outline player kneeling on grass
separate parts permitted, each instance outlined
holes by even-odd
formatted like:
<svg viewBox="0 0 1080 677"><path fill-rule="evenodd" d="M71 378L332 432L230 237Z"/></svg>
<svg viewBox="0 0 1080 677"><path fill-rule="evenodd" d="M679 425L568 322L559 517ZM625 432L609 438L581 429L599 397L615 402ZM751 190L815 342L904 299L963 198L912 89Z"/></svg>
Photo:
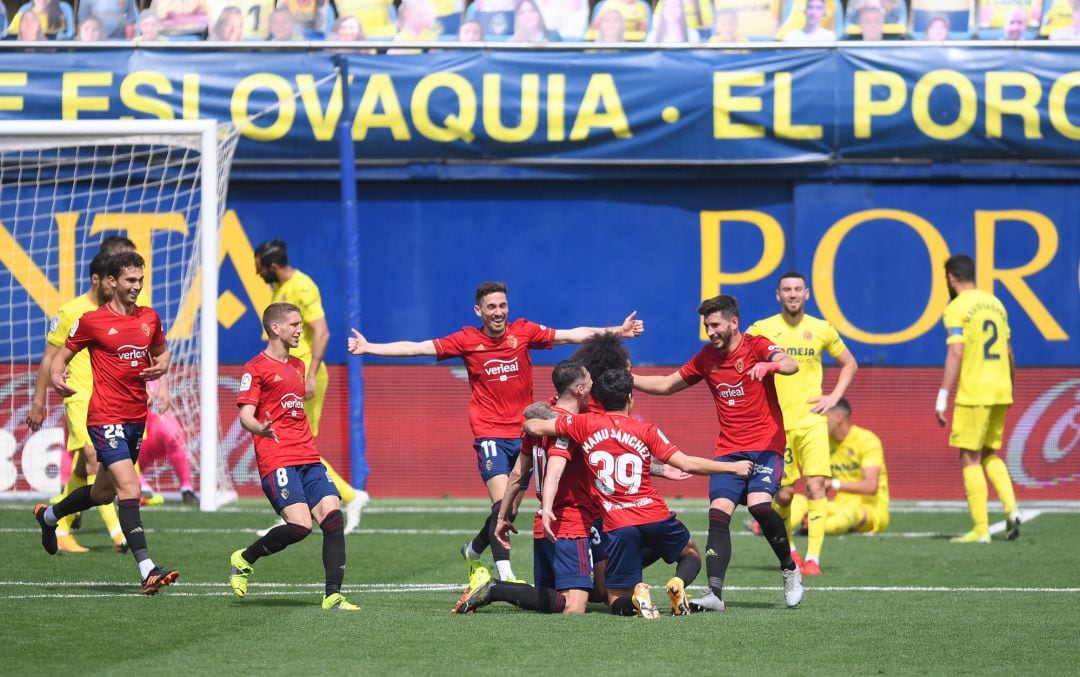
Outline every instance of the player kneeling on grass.
<svg viewBox="0 0 1080 677"><path fill-rule="evenodd" d="M528 419L522 429L529 435L566 437L573 445L571 453L583 456L593 481L593 491L603 510L603 526L610 539L606 575L608 601L613 614L656 619L660 614L651 599L648 585L642 581L644 568L660 558L669 563L677 562L676 574L666 585L674 616L689 613L688 597L685 590L701 570L700 554L688 530L668 508L651 483L649 465L653 456L677 468L693 474L709 475L729 473L747 477L753 466L747 461L719 462L686 455L670 442L656 426L631 418L633 378L628 370L612 370L602 375L595 384L592 391L606 412L562 416L550 420ZM554 538L552 502L558 489L555 476L547 476L545 482L541 512L545 533ZM470 595L480 602L485 595L482 586Z"/></svg>
<svg viewBox="0 0 1080 677"><path fill-rule="evenodd" d="M260 557L273 554L305 538L311 532L311 515L317 520L323 533L323 560L326 582L322 608L353 611L360 609L341 594L346 558L343 517L338 493L320 461L304 409L305 376L303 362L288 352L299 343L302 332L302 318L298 307L288 303L273 303L264 310L262 321L269 340L267 348L245 365L237 400L241 425L254 436L257 463L264 493L285 523L274 527L245 549L235 551L231 557L230 586L237 597L244 597L254 564Z"/></svg>

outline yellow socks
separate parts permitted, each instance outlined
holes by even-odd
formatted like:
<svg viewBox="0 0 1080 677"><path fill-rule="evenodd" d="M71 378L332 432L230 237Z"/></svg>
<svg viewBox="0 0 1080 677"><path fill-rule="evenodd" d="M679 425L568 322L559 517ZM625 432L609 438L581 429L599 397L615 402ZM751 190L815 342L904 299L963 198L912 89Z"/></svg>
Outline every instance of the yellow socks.
<svg viewBox="0 0 1080 677"><path fill-rule="evenodd" d="M981 464L986 476L994 488L1003 505L1003 510L1007 515L1015 511L1017 506L1011 478L1005 462L995 454L990 454L982 458Z"/></svg>
<svg viewBox="0 0 1080 677"><path fill-rule="evenodd" d="M122 531L115 506L112 502L98 506L97 509L111 538L115 541L118 534L122 533ZM86 479L91 486L96 476L92 475Z"/></svg>
<svg viewBox="0 0 1080 677"><path fill-rule="evenodd" d="M790 512L790 517L788 521L794 531L795 525L800 525L806 515L808 508L807 499L805 495L798 493L793 496L791 504L789 508Z"/></svg>
<svg viewBox="0 0 1080 677"><path fill-rule="evenodd" d="M823 498L820 499L808 499L807 503L808 533L808 540L806 554L807 559L819 560L825 535L828 500Z"/></svg>
<svg viewBox="0 0 1080 677"><path fill-rule="evenodd" d="M973 522L973 530L980 535L988 535L989 531L988 522L988 510L987 506L988 496L988 488L982 465L971 465L963 468L963 479L968 503Z"/></svg>
<svg viewBox="0 0 1080 677"><path fill-rule="evenodd" d="M325 459L320 457L320 460L324 466L329 477L337 489L341 497L343 503L350 503L356 498L356 490L345 479L341 477Z"/></svg>
<svg viewBox="0 0 1080 677"><path fill-rule="evenodd" d="M73 467L63 491L60 496L61 500L75 490L88 484L88 478L81 477L76 474L74 468L77 461L77 454L73 463ZM58 535L66 535L70 534L72 525L77 514L72 514L63 517L58 521L57 528Z"/></svg>

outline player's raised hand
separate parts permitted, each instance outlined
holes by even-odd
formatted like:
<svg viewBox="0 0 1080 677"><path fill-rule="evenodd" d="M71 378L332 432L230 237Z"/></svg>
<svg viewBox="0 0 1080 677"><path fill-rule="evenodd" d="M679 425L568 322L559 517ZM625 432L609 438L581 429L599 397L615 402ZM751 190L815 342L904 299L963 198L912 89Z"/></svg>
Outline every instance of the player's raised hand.
<svg viewBox="0 0 1080 677"><path fill-rule="evenodd" d="M504 547L509 549L511 546L508 535L510 533L517 534L518 531L512 522L507 519L498 518L496 528L494 534L497 541Z"/></svg>
<svg viewBox="0 0 1080 677"><path fill-rule="evenodd" d="M644 321L635 319L637 311L635 310L628 315L621 326L621 335L626 338L631 338L639 336L644 333Z"/></svg>
<svg viewBox="0 0 1080 677"><path fill-rule="evenodd" d="M769 374L777 372L781 369L779 362L770 361L768 362L758 362L751 367L749 374L752 380L761 381Z"/></svg>
<svg viewBox="0 0 1080 677"><path fill-rule="evenodd" d="M279 441L275 432L272 428L270 415L267 414L262 428L253 431L254 434L260 436L269 438L277 442Z"/></svg>
<svg viewBox="0 0 1080 677"><path fill-rule="evenodd" d="M545 536L550 542L555 543L557 539L554 529L554 524L557 520L553 512L549 510L541 510L540 513Z"/></svg>
<svg viewBox="0 0 1080 677"><path fill-rule="evenodd" d="M353 336L348 338L348 353L354 355L361 355L366 353L368 342L366 338L357 330L353 327L352 332Z"/></svg>
<svg viewBox="0 0 1080 677"><path fill-rule="evenodd" d="M25 422L28 427L31 431L38 431L41 427L46 414L46 409L44 403L32 402L28 413Z"/></svg>
<svg viewBox="0 0 1080 677"><path fill-rule="evenodd" d="M823 414L832 409L840 398L824 394L819 397L814 398L810 400L812 413Z"/></svg>

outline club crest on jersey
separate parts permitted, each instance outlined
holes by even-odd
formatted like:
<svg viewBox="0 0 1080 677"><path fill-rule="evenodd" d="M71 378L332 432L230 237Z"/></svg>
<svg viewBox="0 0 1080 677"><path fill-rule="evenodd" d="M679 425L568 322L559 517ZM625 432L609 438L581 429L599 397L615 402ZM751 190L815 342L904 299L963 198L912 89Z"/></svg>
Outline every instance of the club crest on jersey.
<svg viewBox="0 0 1080 677"><path fill-rule="evenodd" d="M518 346L518 340L516 336L512 334L508 336L507 342L511 349L516 349Z"/></svg>
<svg viewBox="0 0 1080 677"><path fill-rule="evenodd" d="M250 373L244 373L241 379L239 388L240 392L249 390L251 386L252 381L252 377Z"/></svg>
<svg viewBox="0 0 1080 677"><path fill-rule="evenodd" d="M150 328L147 324L143 323L140 327L141 331L145 334L144 335L148 337L150 334Z"/></svg>
<svg viewBox="0 0 1080 677"><path fill-rule="evenodd" d="M807 341L809 341L813 339L813 333L808 330L803 332L803 339Z"/></svg>
<svg viewBox="0 0 1080 677"><path fill-rule="evenodd" d="M737 373L742 374L745 369L745 364L743 359L739 358L735 363L734 367Z"/></svg>

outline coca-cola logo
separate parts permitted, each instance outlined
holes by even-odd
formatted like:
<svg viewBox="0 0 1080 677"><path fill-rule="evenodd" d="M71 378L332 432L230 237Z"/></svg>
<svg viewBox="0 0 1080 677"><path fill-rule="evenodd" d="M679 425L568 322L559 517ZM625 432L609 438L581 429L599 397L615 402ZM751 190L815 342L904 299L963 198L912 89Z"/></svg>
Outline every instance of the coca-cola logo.
<svg viewBox="0 0 1080 677"><path fill-rule="evenodd" d="M1050 487L1080 480L1080 379L1068 379L1052 386L1039 395L1021 415L1010 436L1005 451L1006 461L1013 481L1021 486Z"/></svg>

